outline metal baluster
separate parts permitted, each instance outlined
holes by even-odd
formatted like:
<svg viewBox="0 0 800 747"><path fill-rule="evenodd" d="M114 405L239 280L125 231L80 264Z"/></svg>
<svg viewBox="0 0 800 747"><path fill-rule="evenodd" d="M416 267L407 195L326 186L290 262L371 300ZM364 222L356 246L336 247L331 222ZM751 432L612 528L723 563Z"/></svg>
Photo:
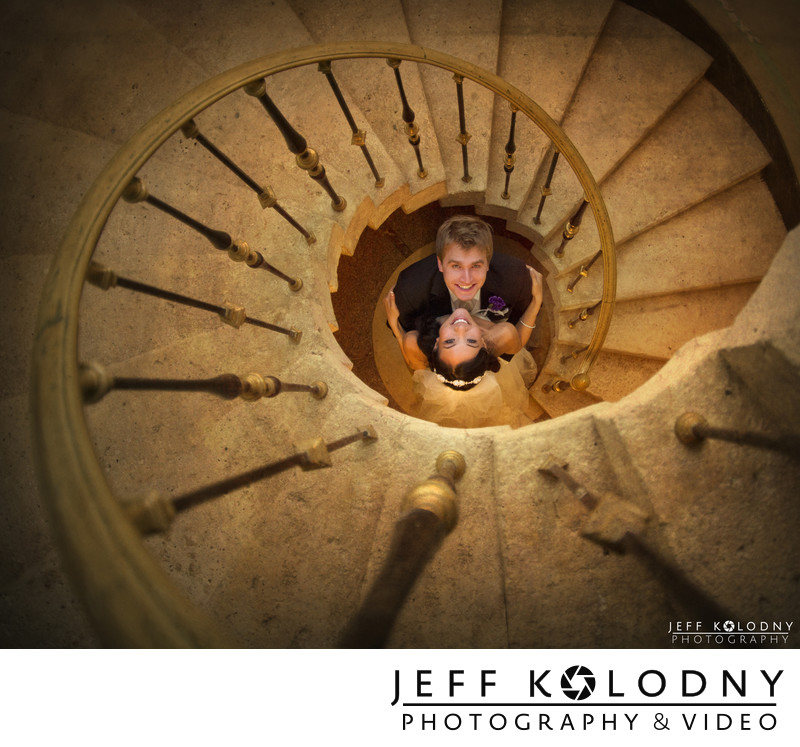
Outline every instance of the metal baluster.
<svg viewBox="0 0 800 747"><path fill-rule="evenodd" d="M124 377L112 375L103 365L94 362L79 364L79 380L84 402L93 403L100 401L111 390L130 390L203 392L217 395L225 399L234 399L239 397L247 401L255 401L264 397L270 398L276 396L283 391L308 392L316 399L322 399L328 394L328 388L325 382L319 380L312 385L285 383L273 376L264 376L253 373L241 376L234 374L223 374L212 378L196 379L183 379Z"/></svg>
<svg viewBox="0 0 800 747"><path fill-rule="evenodd" d="M415 120L415 114L408 102L405 92L399 68L401 63L401 59L387 59L387 64L393 69L402 105L402 118L405 124L405 128L409 143L411 144L415 152L418 164L418 169L417 174L419 178L427 178L427 172L424 167L420 149L420 138Z"/></svg>
<svg viewBox="0 0 800 747"><path fill-rule="evenodd" d="M464 473L467 466L462 455L454 450L440 453L436 463L436 473L413 489L405 499L406 513L397 521L388 558L359 610L342 635L339 646L347 648L374 648L384 646L405 600L415 582L457 520L457 497L454 484Z"/></svg>
<svg viewBox="0 0 800 747"><path fill-rule="evenodd" d="M564 229L561 243L558 248L554 253L554 257L563 257L566 244L578 233L584 213L589 204L587 200L584 201L567 223Z"/></svg>
<svg viewBox="0 0 800 747"><path fill-rule="evenodd" d="M703 416L693 412L686 412L677 419L675 425L675 432L678 439L683 443L689 445L699 443L708 438L722 440L737 444L778 451L787 454L796 458L800 458L800 435L792 434L769 434L725 428L711 426Z"/></svg>
<svg viewBox="0 0 800 747"><path fill-rule="evenodd" d="M307 470L332 466L330 452L361 440L374 441L378 437L373 427L369 425L358 429L357 433L326 444L320 437L296 445L298 452L286 458L173 498L155 491L123 503L123 508L136 528L143 534L167 530L178 512L186 510L289 469L295 466Z"/></svg>
<svg viewBox="0 0 800 747"><path fill-rule="evenodd" d="M224 323L239 329L245 323L274 331L286 335L294 342L299 342L303 333L293 328L288 329L247 316L244 308L227 302L220 306L123 277L118 275L107 267L91 261L86 278L89 283L104 290L119 287L195 308L212 312L218 314Z"/></svg>
<svg viewBox="0 0 800 747"><path fill-rule="evenodd" d="M468 152L467 144L472 136L466 130L465 110L463 90L463 75L455 74L453 78L456 84L460 132L455 140L461 144L462 154L462 159L464 175L462 177L462 182L469 183L472 179L469 173Z"/></svg>
<svg viewBox="0 0 800 747"><path fill-rule="evenodd" d="M228 233L212 229L199 222L159 199L149 194L142 180L138 177L134 177L124 191L122 196L127 201L133 203L144 201L159 209L202 234L210 241L215 248L226 251L233 261L242 262L252 268L263 268L287 282L291 290L298 291L303 285L301 279L288 276L268 263L260 252L251 249L245 241L233 241Z"/></svg>
<svg viewBox="0 0 800 747"><path fill-rule="evenodd" d="M375 179L375 186L378 188L384 187L385 181L379 174L366 145L366 131L358 128L356 123L350 111L349 107L333 74L331 61L323 61L318 64L318 70L324 74L343 112L352 132L351 144L360 147L367 163L370 168Z"/></svg>
<svg viewBox="0 0 800 747"><path fill-rule="evenodd" d="M229 257L234 261L239 262L243 262L248 266L252 268L260 268L264 269L285 281L293 291L297 291L301 289L303 284L301 278L292 278L279 270L265 260L263 256L259 251L251 249L247 243L243 241L237 241L232 248L228 250Z"/></svg>
<svg viewBox="0 0 800 747"><path fill-rule="evenodd" d="M539 471L558 480L568 487L588 511L581 530L582 536L622 553L630 553L644 563L659 582L693 612L696 618L711 623L716 621L736 618L699 587L671 560L667 558L654 541L646 533L651 518L637 506L611 493L604 493L601 497L589 490L571 476L566 470L567 464L549 455Z"/></svg>
<svg viewBox="0 0 800 747"><path fill-rule="evenodd" d="M263 209L272 208L305 237L307 244L313 244L316 240L314 234L308 231L281 206L279 205L274 192L270 186L263 188L248 175L226 155L210 142L201 132L193 119L182 126L181 131L186 138L195 139L209 152L237 176L256 193Z"/></svg>
<svg viewBox="0 0 800 747"><path fill-rule="evenodd" d="M582 310L577 317L573 319L568 322L568 328L573 329L578 322L585 321L592 315L597 308L601 305L602 301L599 301L593 305Z"/></svg>
<svg viewBox="0 0 800 747"><path fill-rule="evenodd" d="M588 277L589 271L593 265L602 255L602 249L594 255L586 265L582 265L578 275L571 281L567 287L567 292L573 293L576 285L583 278Z"/></svg>
<svg viewBox="0 0 800 747"><path fill-rule="evenodd" d="M561 365L565 364L568 360L573 359L577 359L580 355L588 350L588 346L578 349L576 349L566 355L562 356L560 359Z"/></svg>
<svg viewBox="0 0 800 747"><path fill-rule="evenodd" d="M125 189L122 195L123 199L130 203L146 202L195 230L208 239L215 248L222 250L228 250L234 243L230 235L226 232L210 228L199 221L189 216L165 202L149 194L142 180L138 177L134 177Z"/></svg>
<svg viewBox="0 0 800 747"><path fill-rule="evenodd" d="M502 199L506 200L510 199L509 185L511 175L515 167L515 154L516 148L515 139L515 132L516 118L518 109L511 103L511 117L509 134L509 138L505 146L504 170L505 174L505 183L504 190L501 195Z"/></svg>
<svg viewBox="0 0 800 747"><path fill-rule="evenodd" d="M533 223L537 225L541 223L541 216L546 199L552 192L550 187L559 156L559 151L555 150L551 162L545 182L545 183L541 189L541 196L536 215L533 220Z"/></svg>
<svg viewBox="0 0 800 747"><path fill-rule="evenodd" d="M258 99L283 136L290 152L295 154L297 163L300 168L308 172L309 176L320 184L331 198L331 206L336 211L343 211L346 207L346 200L335 192L328 179L324 168L319 160L318 154L312 149L308 148L305 138L296 131L288 121L266 92L265 79L260 79L247 84L244 88L246 93Z"/></svg>

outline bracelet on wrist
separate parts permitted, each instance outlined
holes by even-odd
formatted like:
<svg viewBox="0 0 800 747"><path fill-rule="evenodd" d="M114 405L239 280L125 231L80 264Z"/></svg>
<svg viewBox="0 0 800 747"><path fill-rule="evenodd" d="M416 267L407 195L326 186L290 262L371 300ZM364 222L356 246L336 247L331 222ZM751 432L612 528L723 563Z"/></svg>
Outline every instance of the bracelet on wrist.
<svg viewBox="0 0 800 747"><path fill-rule="evenodd" d="M526 323L520 319L519 323L523 325L525 327L530 329L534 329L536 326L535 321L534 324L530 325Z"/></svg>

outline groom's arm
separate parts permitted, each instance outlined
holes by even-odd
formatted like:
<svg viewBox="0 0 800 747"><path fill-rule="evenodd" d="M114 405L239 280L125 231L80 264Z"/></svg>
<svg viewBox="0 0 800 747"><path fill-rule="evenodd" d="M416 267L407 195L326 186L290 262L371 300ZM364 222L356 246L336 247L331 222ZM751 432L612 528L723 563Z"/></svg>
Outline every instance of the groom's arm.
<svg viewBox="0 0 800 747"><path fill-rule="evenodd" d="M512 325L516 325L532 301L532 285L531 276L524 261L510 255L496 253L492 259L491 263L494 274L492 286L500 290L498 294L505 300L510 309L508 320Z"/></svg>

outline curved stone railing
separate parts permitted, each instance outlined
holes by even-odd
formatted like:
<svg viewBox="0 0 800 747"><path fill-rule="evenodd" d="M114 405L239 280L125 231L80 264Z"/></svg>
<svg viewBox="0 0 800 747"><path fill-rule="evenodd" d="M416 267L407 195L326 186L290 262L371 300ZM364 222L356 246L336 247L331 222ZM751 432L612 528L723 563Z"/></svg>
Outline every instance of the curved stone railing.
<svg viewBox="0 0 800 747"><path fill-rule="evenodd" d="M529 118L547 135L557 153L571 165L595 218L601 243L604 281L597 322L577 373L570 378L573 389L584 389L588 384L588 375L607 335L614 303L616 278L613 232L599 189L578 151L554 121L528 97L496 75L444 54L407 44L347 43L307 47L251 61L205 82L153 118L112 159L89 190L69 226L46 281L39 314L34 351L32 401L36 453L43 491L54 518L55 530L74 581L104 642L112 646L173 646L224 645L224 636L179 594L155 560L146 552L134 527L113 496L93 450L83 411L81 373L77 356L79 305L95 247L108 217L145 163L172 134L188 126L195 116L234 91L247 87L250 95L258 95L259 80L301 66L352 58L387 58L396 71L396 60L428 64L454 72L458 79L473 81L511 103L512 110ZM310 154L297 151L298 164L317 180L324 179ZM404 101L404 117L411 146L418 137ZM468 140L462 122L461 145Z"/></svg>

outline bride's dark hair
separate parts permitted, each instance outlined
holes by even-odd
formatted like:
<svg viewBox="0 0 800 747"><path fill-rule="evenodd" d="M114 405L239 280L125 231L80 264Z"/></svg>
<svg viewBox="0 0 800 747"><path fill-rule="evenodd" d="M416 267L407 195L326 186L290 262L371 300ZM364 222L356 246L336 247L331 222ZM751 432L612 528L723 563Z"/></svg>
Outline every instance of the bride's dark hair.
<svg viewBox="0 0 800 747"><path fill-rule="evenodd" d="M449 366L440 359L435 345L439 335L440 324L435 317L428 315L417 319L415 325L418 335L417 343L420 349L427 357L431 370L444 379L444 384L458 391L466 391L477 385L476 378L481 377L488 371L498 372L500 365L499 360L484 347L478 349L474 358L462 362L453 367ZM459 387L455 382L462 383Z"/></svg>

